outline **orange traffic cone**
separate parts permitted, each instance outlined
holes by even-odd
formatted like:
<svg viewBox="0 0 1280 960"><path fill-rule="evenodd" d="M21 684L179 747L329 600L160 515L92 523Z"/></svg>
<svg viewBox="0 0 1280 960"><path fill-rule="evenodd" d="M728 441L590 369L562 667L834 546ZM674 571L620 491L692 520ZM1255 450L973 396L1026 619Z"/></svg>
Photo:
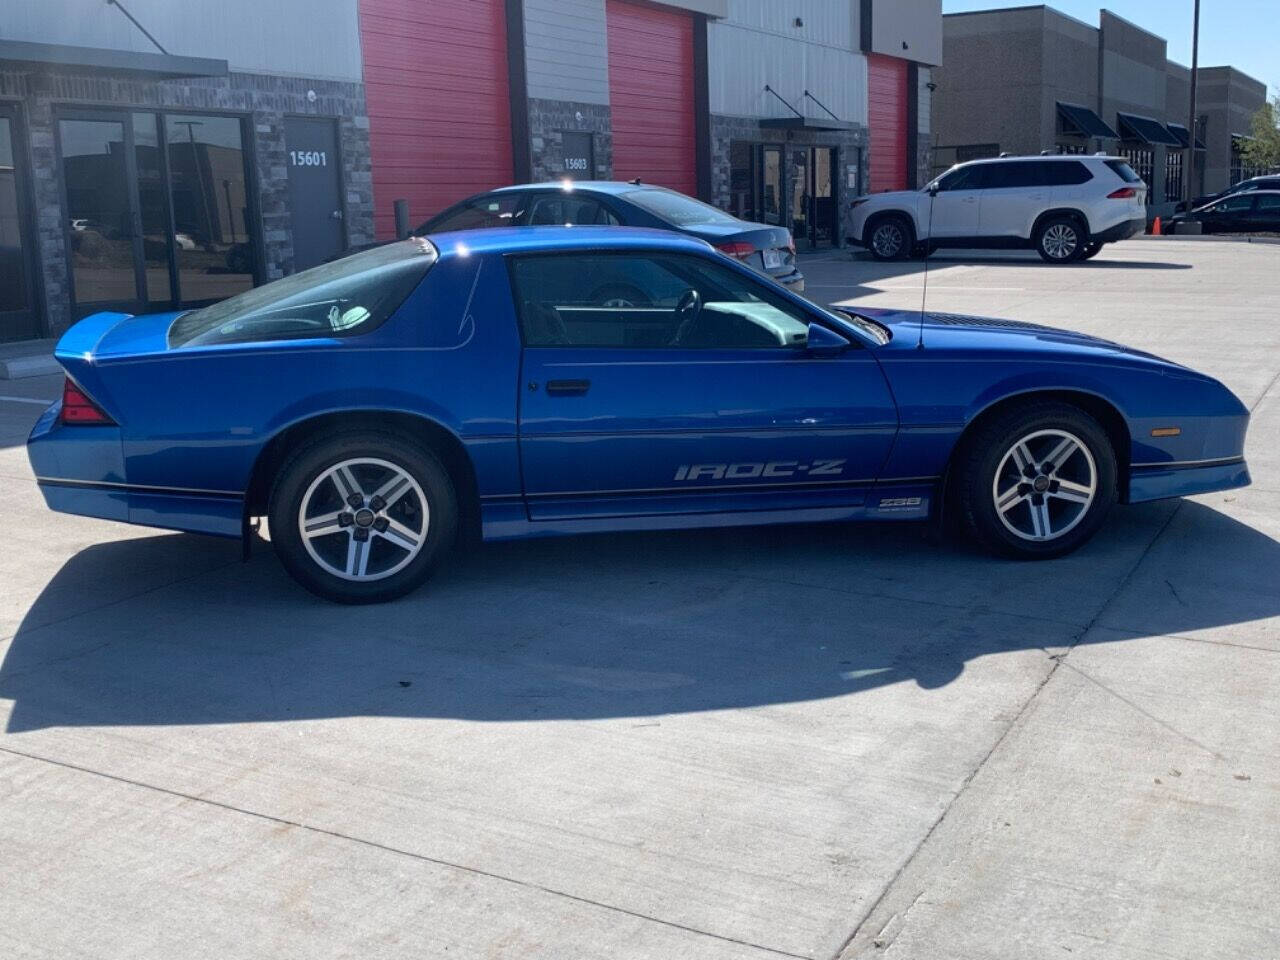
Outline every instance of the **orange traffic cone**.
<svg viewBox="0 0 1280 960"><path fill-rule="evenodd" d="M1154 236L1162 236L1162 226L1161 219L1158 215L1153 222L1151 233Z"/></svg>

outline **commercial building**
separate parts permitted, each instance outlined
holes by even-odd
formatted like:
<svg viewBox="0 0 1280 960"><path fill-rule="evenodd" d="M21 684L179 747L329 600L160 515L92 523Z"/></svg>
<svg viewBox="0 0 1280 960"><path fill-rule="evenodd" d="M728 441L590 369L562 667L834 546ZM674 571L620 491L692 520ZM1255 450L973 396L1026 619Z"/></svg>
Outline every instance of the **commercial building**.
<svg viewBox="0 0 1280 960"><path fill-rule="evenodd" d="M160 0L47 0L7 8L0 41L0 341L58 334L82 315L107 308L136 313L200 305L322 261L346 246L395 236L394 202L405 199L415 224L471 193L514 182L565 178L641 179L701 197L745 217L787 225L801 247L842 244L841 212L855 193L917 185L928 173L931 73L942 53L941 0L289 0L192 5Z"/></svg>
<svg viewBox="0 0 1280 960"><path fill-rule="evenodd" d="M636 177L707 199L741 216L789 226L801 245L838 245L841 199L863 190L896 188L919 181L927 136L929 71L941 54L941 0L669 0L474 0L468 4L363 0L361 16L379 237L393 235L392 199L407 199L415 221L470 193L514 181Z"/></svg>
<svg viewBox="0 0 1280 960"><path fill-rule="evenodd" d="M229 0L207 5L176 4L163 0L131 0L127 9L94 0L47 0L43 3L8 4L0 30L0 341L57 334L79 317L98 310L153 311L206 303L320 261L348 243L372 240L373 203L356 0Z"/></svg>
<svg viewBox="0 0 1280 960"><path fill-rule="evenodd" d="M1106 151L1125 156L1148 185L1149 216L1168 215L1182 198L1193 145L1187 126L1190 110L1190 69L1167 59L1166 40L1103 9L1097 28L1043 5L945 15L943 19L943 68L936 76L934 170L958 162L1007 152L1017 154ZM1266 86L1229 66L1199 69L1193 194L1221 190L1246 175L1238 150L1249 132L1251 115L1265 102Z"/></svg>

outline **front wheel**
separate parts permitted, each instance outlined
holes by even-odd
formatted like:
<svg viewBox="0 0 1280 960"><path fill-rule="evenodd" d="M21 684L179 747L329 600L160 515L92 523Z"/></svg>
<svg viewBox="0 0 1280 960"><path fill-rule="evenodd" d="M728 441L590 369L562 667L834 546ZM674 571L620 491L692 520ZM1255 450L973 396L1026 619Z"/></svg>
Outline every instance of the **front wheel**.
<svg viewBox="0 0 1280 960"><path fill-rule="evenodd" d="M897 216L887 216L875 223L868 233L866 240L866 246L877 260L888 261L903 259L909 254L913 246L912 230L905 218Z"/></svg>
<svg viewBox="0 0 1280 960"><path fill-rule="evenodd" d="M457 498L448 474L435 456L397 435L349 432L298 449L280 471L269 501L269 525L272 542L283 565L303 587L333 602L357 604L386 601L408 594L428 579L441 553L454 541L458 520Z"/></svg>
<svg viewBox="0 0 1280 960"><path fill-rule="evenodd" d="M1064 555L1078 548L1098 530L1115 498L1117 466L1115 453L1105 431L1093 418L1076 406L1046 401L1008 412L980 426L962 447L957 470L960 517L970 536L990 551L1018 559L1045 559Z"/></svg>
<svg viewBox="0 0 1280 960"><path fill-rule="evenodd" d="M1068 216L1048 218L1037 230L1035 241L1036 249L1042 259L1049 263L1062 264L1072 262L1081 255L1087 242L1078 220Z"/></svg>

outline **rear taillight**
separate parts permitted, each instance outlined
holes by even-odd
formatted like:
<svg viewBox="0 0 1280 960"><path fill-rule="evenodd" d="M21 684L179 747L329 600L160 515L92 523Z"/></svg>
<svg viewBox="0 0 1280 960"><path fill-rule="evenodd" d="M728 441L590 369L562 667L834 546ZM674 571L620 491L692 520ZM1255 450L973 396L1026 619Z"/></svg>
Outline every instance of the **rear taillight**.
<svg viewBox="0 0 1280 960"><path fill-rule="evenodd" d="M65 424L86 425L115 425L114 421L77 385L71 379L65 379L64 386L60 422Z"/></svg>
<svg viewBox="0 0 1280 960"><path fill-rule="evenodd" d="M754 245L748 242L726 242L728 243L718 244L715 248L719 251L727 255L741 259L749 257L755 253L756 249Z"/></svg>
<svg viewBox="0 0 1280 960"><path fill-rule="evenodd" d="M1137 197L1137 192L1135 188L1131 187L1124 187L1114 191L1108 195L1108 199L1131 199Z"/></svg>

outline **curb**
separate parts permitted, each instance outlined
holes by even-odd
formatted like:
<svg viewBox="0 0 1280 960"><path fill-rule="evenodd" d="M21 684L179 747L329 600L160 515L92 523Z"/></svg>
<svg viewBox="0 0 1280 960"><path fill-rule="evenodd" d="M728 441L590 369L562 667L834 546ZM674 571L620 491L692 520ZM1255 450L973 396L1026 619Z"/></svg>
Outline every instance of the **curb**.
<svg viewBox="0 0 1280 960"><path fill-rule="evenodd" d="M1155 236L1147 234L1142 234L1130 239L1152 241L1194 241L1216 243L1248 243L1268 245L1280 245L1280 237L1227 236L1223 235L1182 235L1176 234Z"/></svg>

